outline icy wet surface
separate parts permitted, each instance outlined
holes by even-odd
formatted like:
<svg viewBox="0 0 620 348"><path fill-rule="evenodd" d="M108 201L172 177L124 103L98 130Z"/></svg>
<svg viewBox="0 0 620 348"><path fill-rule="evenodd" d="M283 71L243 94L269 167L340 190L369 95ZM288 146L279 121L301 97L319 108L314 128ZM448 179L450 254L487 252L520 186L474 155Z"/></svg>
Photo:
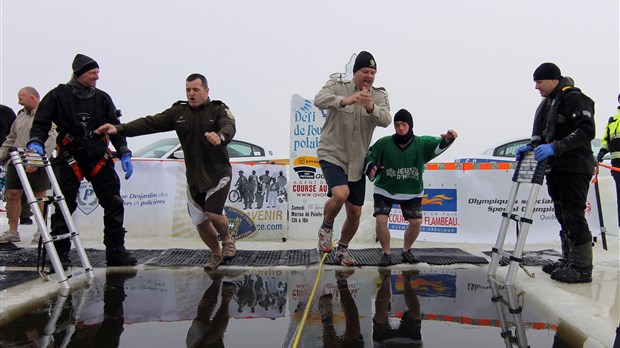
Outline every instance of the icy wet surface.
<svg viewBox="0 0 620 348"><path fill-rule="evenodd" d="M70 341L72 346L86 347L96 345L128 347L179 347L207 341L220 342L227 347L289 347L295 342L318 269L317 268L231 268L210 274L196 268L120 268L100 270L89 286L76 289L68 295L53 293L30 304L26 303L1 324L0 345L4 347L26 347L33 342L48 343L54 346ZM374 342L397 339L422 342L427 347L491 347L504 346L500 318L508 312L508 297L503 293L506 303L491 300L495 297L484 267L454 268L401 268L393 270L371 268L351 269L332 267L323 270L298 342L299 347L341 346L346 341L360 347L372 347ZM557 331L565 331L559 318L539 303L535 297L516 289L514 294L524 313L519 317L504 317L522 324L528 344L533 347L551 347ZM510 334L503 335L518 340L516 326L509 326ZM499 294L506 290L501 286L496 289Z"/></svg>

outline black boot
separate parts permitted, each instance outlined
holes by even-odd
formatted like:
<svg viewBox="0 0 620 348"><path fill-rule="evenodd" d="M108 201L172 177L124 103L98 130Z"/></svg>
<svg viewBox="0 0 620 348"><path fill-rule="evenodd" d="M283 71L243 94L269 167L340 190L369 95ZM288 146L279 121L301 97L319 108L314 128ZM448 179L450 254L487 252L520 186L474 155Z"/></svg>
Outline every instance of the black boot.
<svg viewBox="0 0 620 348"><path fill-rule="evenodd" d="M573 246L569 265L557 270L551 274L551 279L566 283L587 283L592 282L592 245L590 241L584 244Z"/></svg>
<svg viewBox="0 0 620 348"><path fill-rule="evenodd" d="M124 239L126 231L123 227L118 229L104 229L104 244L106 247L106 258L107 266L131 266L137 264L137 259L130 254L125 248L124 243Z"/></svg>
<svg viewBox="0 0 620 348"><path fill-rule="evenodd" d="M550 274L557 270L566 266L569 264L569 260L571 245L566 231L561 230L559 234L560 236L562 251L562 257L557 261L553 263L542 265L542 271L548 274Z"/></svg>

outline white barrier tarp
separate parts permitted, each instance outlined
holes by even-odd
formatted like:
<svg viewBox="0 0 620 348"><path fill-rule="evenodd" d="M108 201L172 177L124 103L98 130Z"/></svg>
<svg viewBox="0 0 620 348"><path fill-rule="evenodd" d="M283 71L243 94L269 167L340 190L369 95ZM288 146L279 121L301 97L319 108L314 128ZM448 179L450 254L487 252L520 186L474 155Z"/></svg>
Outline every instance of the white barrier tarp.
<svg viewBox="0 0 620 348"><path fill-rule="evenodd" d="M506 207L508 198L513 185L512 178L513 170L490 169L486 170L426 170L424 174L425 194L423 201L423 223L418 240L441 242L495 243L502 219L501 213ZM291 132L289 182L290 212L289 239L315 239L322 220L324 203L327 199L327 187L315 153L326 114L315 107L310 100L294 94L291 101ZM559 240L559 226L555 218L553 206L547 192L546 184L542 184L538 194L527 242L538 242ZM375 222L372 216L373 209L372 194L374 186L367 181L366 199L358 232L353 241L373 241L375 234ZM594 236L599 232L598 214L593 184L588 195L586 217ZM398 206L395 206L389 218L389 228L393 238L402 238L406 224ZM513 213L523 216L533 184L521 184ZM604 203L616 207L605 187L610 186L611 180L601 187ZM335 222L335 237L338 238L345 213L343 208ZM507 243L512 243L517 239L514 221L509 227ZM615 227L616 216L610 213L605 220Z"/></svg>
<svg viewBox="0 0 620 348"><path fill-rule="evenodd" d="M315 155L326 114L314 106L310 100L294 94L291 103L290 165L249 164L233 164L232 184L225 211L230 221L231 230L236 237L257 240L279 241L284 239L297 240L315 240L323 217L323 207L327 197L327 186ZM505 208L512 186L513 170L439 170L425 170L424 178L425 196L423 203L423 219L422 230L418 240L440 242L495 243L501 222L501 213ZM125 204L125 226L131 237L178 237L199 239L187 213L185 168L183 161L146 161L134 160L134 175L126 181L118 162L116 168L121 178L121 191ZM89 183L83 182L79 193L78 208L74 216L79 232L87 239L102 239L102 210ZM555 218L552 204L544 183L539 192L527 242L542 242L558 240L559 226ZM269 171L269 177L276 179L275 189L264 187L262 197L254 191L247 205L236 185L241 169L247 178L254 170L257 178ZM612 176L599 178L605 222L609 234L617 234L617 215ZM374 187L369 181L360 226L354 242L370 242L375 240L372 194ZM588 195L586 215L593 236L601 232L593 184ZM393 238L402 238L406 224L398 207L394 207L389 218L389 227ZM514 213L522 216L532 184L521 184ZM335 222L335 237L338 238L345 214L342 210ZM515 222L510 224L507 243L513 243L515 239ZM287 190L279 189L278 178L282 174Z"/></svg>
<svg viewBox="0 0 620 348"><path fill-rule="evenodd" d="M121 193L125 207L125 221L124 225L131 237L161 237L165 238L176 237L200 239L187 212L187 202L185 168L183 161L167 161L133 160L134 171L130 180L126 180L118 162L116 166L117 172L121 178ZM257 177L268 170L276 182L280 172L287 173L286 165L252 164L233 164L233 178L230 192L225 207L225 212L229 220L230 230L237 239L250 238L257 240L280 240L287 237L288 226L286 194L280 191L268 192L261 198L253 191L244 197L252 199L247 208L244 200L235 184L239 176L238 172L242 170L249 175L255 170ZM79 232L85 239L103 239L103 211L89 182L83 180L78 195L78 208L73 215ZM263 205L258 209L258 199L265 200ZM269 205L269 195L273 204Z"/></svg>

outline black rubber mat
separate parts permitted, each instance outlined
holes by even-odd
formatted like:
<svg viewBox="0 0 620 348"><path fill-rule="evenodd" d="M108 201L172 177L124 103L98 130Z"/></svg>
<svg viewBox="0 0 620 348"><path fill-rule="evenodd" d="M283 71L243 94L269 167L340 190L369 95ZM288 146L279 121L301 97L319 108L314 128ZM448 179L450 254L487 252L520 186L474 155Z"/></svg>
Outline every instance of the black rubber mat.
<svg viewBox="0 0 620 348"><path fill-rule="evenodd" d="M36 267L37 263L37 248L23 248L21 249L0 252L0 266L31 267ZM139 249L135 250L130 250L131 254L138 259L138 264L143 264L153 258L160 256L165 250L154 250ZM91 249L85 249L92 267L106 267L105 250ZM69 252L69 256L73 265L80 265L79 258L74 248Z"/></svg>
<svg viewBox="0 0 620 348"><path fill-rule="evenodd" d="M300 250L237 250L237 254L233 259L226 261L224 265L264 267L265 266L291 266L317 264L322 256L317 249L302 249ZM138 264L144 264L163 267L170 266L203 266L210 255L210 251L206 250L182 249L154 250L139 249L130 251L138 260ZM484 257L472 255L458 248L415 248L411 251L423 262L434 265L448 265L457 263L480 264L487 264L488 260ZM37 248L24 248L11 251L0 251L0 266L35 267L37 260ZM350 249L349 251L356 260L358 266L377 266L382 254L380 248L370 248L366 249ZM105 250L87 249L89 260L93 267L106 267ZM402 263L401 248L393 248L392 253L393 264ZM80 265L77 252L73 248L69 254L73 265ZM335 265L335 250L326 259L325 263Z"/></svg>
<svg viewBox="0 0 620 348"><path fill-rule="evenodd" d="M448 265L457 263L478 264L488 264L488 260L483 257L473 255L458 248L412 248L412 253L424 263L435 265ZM349 253L356 261L356 266L377 266L379 261L382 256L382 250L378 248L370 248L366 249L349 249ZM392 264L398 264L402 263L402 248L391 248ZM336 265L340 263L335 260L335 249L325 260L325 264Z"/></svg>
<svg viewBox="0 0 620 348"><path fill-rule="evenodd" d="M544 250L528 251L524 251L522 257L524 266L540 266L548 263L552 263L558 260L562 256L560 252L554 249L542 249ZM501 256L499 264L501 266L505 266L509 264L509 260L506 256ZM491 251L485 251L484 254L491 257L492 253ZM506 250L506 252L511 252L512 254L513 250Z"/></svg>
<svg viewBox="0 0 620 348"><path fill-rule="evenodd" d="M13 243L9 243L4 243L0 244L0 252L5 251L12 251L16 250L21 249Z"/></svg>
<svg viewBox="0 0 620 348"><path fill-rule="evenodd" d="M314 264L319 261L317 249L303 249L301 250L266 250L262 251L252 250L237 250L236 256L232 259L224 262L223 265L247 266L254 266L258 267L267 266L290 266ZM206 250L174 249L169 249L160 256L149 261L145 264L157 266L202 266L210 256L210 251Z"/></svg>
<svg viewBox="0 0 620 348"><path fill-rule="evenodd" d="M34 271L6 271L4 272L0 272L0 290L4 290L16 285L38 278L39 276L38 272Z"/></svg>

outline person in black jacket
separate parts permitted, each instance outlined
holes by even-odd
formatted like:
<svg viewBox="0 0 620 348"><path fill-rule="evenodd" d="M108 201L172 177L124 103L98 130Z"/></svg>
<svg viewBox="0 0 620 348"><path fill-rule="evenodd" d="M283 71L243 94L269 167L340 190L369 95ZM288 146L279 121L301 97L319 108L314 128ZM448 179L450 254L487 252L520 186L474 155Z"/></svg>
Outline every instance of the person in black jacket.
<svg viewBox="0 0 620 348"><path fill-rule="evenodd" d="M52 161L53 170L70 212L73 213L77 207L77 196L82 178L90 181L101 206L104 210L104 243L106 247L106 260L108 266L136 265L137 261L125 248L124 244L126 231L123 227L124 217L123 200L120 195L120 180L114 168L114 162L108 147L110 140L121 158L122 168L126 172L125 179L129 179L133 171L131 156L125 137L94 134L93 130L105 123L119 123L116 109L110 96L105 92L96 88L96 83L99 78L99 66L92 58L78 53L72 63L73 75L68 83L59 85L46 94L39 105L33 123L27 148L44 154L44 145L53 122L57 125L58 135L56 141L58 154ZM52 235L68 234L69 228L58 206L51 218ZM62 239L54 242L64 268L69 264L68 254L70 247L70 239Z"/></svg>
<svg viewBox="0 0 620 348"><path fill-rule="evenodd" d="M0 142L4 142L5 139L10 130L12 124L16 118L16 114L10 107L0 104Z"/></svg>
<svg viewBox="0 0 620 348"><path fill-rule="evenodd" d="M9 132L13 122L16 118L16 114L14 112L10 107L0 104L0 141L3 143L6 138L6 136ZM0 185L0 202L4 199L3 195L4 177L6 174L1 166L0 169L0 174L5 174L1 176L3 180L2 185Z"/></svg>
<svg viewBox="0 0 620 348"><path fill-rule="evenodd" d="M594 102L577 88L571 78L562 76L560 69L554 63L543 63L534 72L535 87L543 98L535 114L531 144L517 149L517 161L524 152L533 151L536 162L547 160L547 171L546 178L549 195L553 201L556 217L561 227L560 236L562 245L563 257L559 262L543 266L543 271L551 274L551 278L560 282L573 283L592 282L592 237L585 215L585 211L588 191L595 164L590 141L595 138Z"/></svg>

